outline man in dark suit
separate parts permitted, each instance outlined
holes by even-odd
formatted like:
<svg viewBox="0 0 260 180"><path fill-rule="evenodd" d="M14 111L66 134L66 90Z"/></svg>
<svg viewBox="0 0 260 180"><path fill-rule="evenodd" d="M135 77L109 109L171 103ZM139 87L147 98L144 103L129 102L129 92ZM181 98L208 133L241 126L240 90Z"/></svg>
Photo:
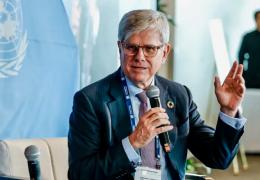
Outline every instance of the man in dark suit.
<svg viewBox="0 0 260 180"><path fill-rule="evenodd" d="M260 66L260 10L255 12L254 17L256 25L256 29L244 35L239 52L239 63L244 64L244 70L243 75L245 79L245 84L247 88L260 88L260 70L259 72Z"/></svg>
<svg viewBox="0 0 260 180"><path fill-rule="evenodd" d="M238 108L243 98L245 89L244 82L242 76L243 66L235 62L222 86L219 79L215 78L215 91L221 110L216 130L205 125L198 112L188 88L180 84L165 79L155 74L166 60L170 50L169 37L169 27L166 16L159 12L151 10L134 10L124 15L119 24L118 43L121 65L117 71L103 79L84 88L75 94L73 109L70 119L70 128L68 137L69 153L69 169L68 176L70 180L91 179L133 179L135 171L146 166L160 174L160 179L184 179L186 157L188 149L205 164L210 167L223 169L228 167L238 149L238 142L243 132L243 126L246 120L239 115ZM156 85L160 90L161 108L146 108L146 111L141 111L145 104L138 95L143 93L150 85ZM157 135L168 131L171 142L171 152L165 153L157 142ZM146 96L144 99L149 100Z"/></svg>

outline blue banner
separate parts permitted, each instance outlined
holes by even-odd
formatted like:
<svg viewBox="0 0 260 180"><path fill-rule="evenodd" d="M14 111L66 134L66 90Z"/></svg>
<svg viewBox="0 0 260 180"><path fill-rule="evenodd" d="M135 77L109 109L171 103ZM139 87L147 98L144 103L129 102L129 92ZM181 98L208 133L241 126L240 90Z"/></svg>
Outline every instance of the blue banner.
<svg viewBox="0 0 260 180"><path fill-rule="evenodd" d="M73 36L62 0L0 0L0 139L39 137L53 137L66 136L68 129L68 121L72 106L73 95L79 87L79 60L77 47Z"/></svg>

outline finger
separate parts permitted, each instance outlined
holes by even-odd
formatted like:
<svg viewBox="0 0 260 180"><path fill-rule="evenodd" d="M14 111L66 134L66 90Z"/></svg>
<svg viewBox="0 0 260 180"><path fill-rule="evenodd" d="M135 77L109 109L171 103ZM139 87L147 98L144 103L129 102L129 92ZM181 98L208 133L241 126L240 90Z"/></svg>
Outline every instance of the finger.
<svg viewBox="0 0 260 180"><path fill-rule="evenodd" d="M169 119L169 117L167 113L163 113L159 112L161 113L155 113L149 117L149 121L151 122L156 120L159 119Z"/></svg>
<svg viewBox="0 0 260 180"><path fill-rule="evenodd" d="M150 124L154 127L157 128L161 126L170 125L170 121L167 119L158 119L154 121Z"/></svg>
<svg viewBox="0 0 260 180"><path fill-rule="evenodd" d="M155 107L148 110L152 113L162 112L165 112L165 109L160 107Z"/></svg>
<svg viewBox="0 0 260 180"><path fill-rule="evenodd" d="M235 60L227 76L227 78L234 78L235 75L237 71L238 66L238 62L236 61Z"/></svg>
<svg viewBox="0 0 260 180"><path fill-rule="evenodd" d="M240 84L245 84L245 81L241 74L238 74L235 78L236 83L238 84L242 83Z"/></svg>
<svg viewBox="0 0 260 180"><path fill-rule="evenodd" d="M217 88L221 87L221 83L219 77L217 76L215 76L215 80L214 83L215 89L219 89Z"/></svg>
<svg viewBox="0 0 260 180"><path fill-rule="evenodd" d="M237 75L242 75L243 71L243 65L241 64L239 64L237 72Z"/></svg>
<svg viewBox="0 0 260 180"><path fill-rule="evenodd" d="M154 113L154 114L144 120L143 119L143 124L148 128L152 128L154 129L159 126L162 125L166 125L170 124L168 115L165 113ZM161 125L160 123L161 121Z"/></svg>
<svg viewBox="0 0 260 180"><path fill-rule="evenodd" d="M173 126L171 125L166 125L168 126L163 126L156 128L156 133L158 134L169 131L173 129Z"/></svg>
<svg viewBox="0 0 260 180"><path fill-rule="evenodd" d="M144 113L143 118L147 118L146 119L151 117L153 114L160 113L164 113L165 111L166 110L160 107L155 107L157 108L152 108L148 110L148 111Z"/></svg>
<svg viewBox="0 0 260 180"><path fill-rule="evenodd" d="M241 96L243 96L245 92L246 88L244 84L242 83L240 83L238 88L237 89L238 94Z"/></svg>

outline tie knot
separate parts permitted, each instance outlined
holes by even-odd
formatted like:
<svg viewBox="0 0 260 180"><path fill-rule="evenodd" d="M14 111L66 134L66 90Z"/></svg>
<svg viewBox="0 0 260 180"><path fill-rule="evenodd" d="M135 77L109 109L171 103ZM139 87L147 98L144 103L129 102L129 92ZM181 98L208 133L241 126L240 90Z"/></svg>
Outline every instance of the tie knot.
<svg viewBox="0 0 260 180"><path fill-rule="evenodd" d="M142 104L143 103L147 104L147 97L145 91L143 91L137 94L136 95L136 96L139 100Z"/></svg>

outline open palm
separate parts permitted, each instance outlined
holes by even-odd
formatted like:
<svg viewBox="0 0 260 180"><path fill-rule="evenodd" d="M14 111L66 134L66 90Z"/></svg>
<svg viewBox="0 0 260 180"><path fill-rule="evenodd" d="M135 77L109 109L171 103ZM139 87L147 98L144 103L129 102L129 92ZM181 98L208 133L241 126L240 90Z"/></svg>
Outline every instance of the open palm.
<svg viewBox="0 0 260 180"><path fill-rule="evenodd" d="M222 86L218 77L215 78L215 84L214 82L215 88L215 92L216 96L221 108L221 111L226 114L230 116L234 117L237 112L238 108L241 103L244 96L245 90L245 84L244 80L242 76L243 69L243 65L239 65L237 61L235 61L232 66L232 67L227 76Z"/></svg>

